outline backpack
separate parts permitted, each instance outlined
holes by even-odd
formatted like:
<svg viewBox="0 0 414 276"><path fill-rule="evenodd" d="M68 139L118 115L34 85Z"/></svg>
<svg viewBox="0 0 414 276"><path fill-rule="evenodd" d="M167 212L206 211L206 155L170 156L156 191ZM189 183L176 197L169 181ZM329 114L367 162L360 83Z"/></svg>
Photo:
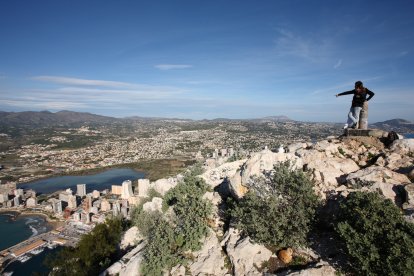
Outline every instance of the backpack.
<svg viewBox="0 0 414 276"><path fill-rule="evenodd" d="M390 131L388 134L386 144L386 146L390 146L394 141L399 139L399 138L398 134L394 131Z"/></svg>

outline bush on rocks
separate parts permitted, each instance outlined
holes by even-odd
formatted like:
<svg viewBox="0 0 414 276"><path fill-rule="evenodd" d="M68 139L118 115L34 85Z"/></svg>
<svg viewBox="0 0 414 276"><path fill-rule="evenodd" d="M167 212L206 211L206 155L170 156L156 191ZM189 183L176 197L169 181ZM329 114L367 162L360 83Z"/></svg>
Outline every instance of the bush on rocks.
<svg viewBox="0 0 414 276"><path fill-rule="evenodd" d="M178 264L184 264L189 257L189 252L201 249L201 239L207 235L208 231L208 219L212 211L211 203L207 200L202 198L208 187L204 180L196 176L199 170L192 171L186 174L183 180L175 187L166 193L164 197L164 210L172 207L174 215L167 220L160 212L145 212L141 206L137 207L133 213L133 220L143 236L147 238L147 245L144 252L144 261L141 269L142 275L162 275L163 271L168 270Z"/></svg>
<svg viewBox="0 0 414 276"><path fill-rule="evenodd" d="M357 275L414 275L414 225L405 221L399 209L388 199L384 200L379 194L375 193L354 192L349 194L347 198L340 206L340 210L337 223L336 230L346 246L346 250L352 261L352 267Z"/></svg>
<svg viewBox="0 0 414 276"><path fill-rule="evenodd" d="M278 163L274 166L274 170L268 175L266 179L255 179L251 184L248 193L241 199L237 202L230 199L229 204L229 214L236 224L236 227L240 229L254 241L279 248L284 247L300 246L306 244L306 238L318 204L318 200L312 189L313 185L309 177L300 170L294 169L290 161Z"/></svg>

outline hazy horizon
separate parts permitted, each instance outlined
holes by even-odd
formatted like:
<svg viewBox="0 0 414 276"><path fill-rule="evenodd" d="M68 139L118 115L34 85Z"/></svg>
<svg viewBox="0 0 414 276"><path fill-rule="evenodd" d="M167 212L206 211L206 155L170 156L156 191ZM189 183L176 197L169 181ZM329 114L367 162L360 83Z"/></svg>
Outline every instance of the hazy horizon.
<svg viewBox="0 0 414 276"><path fill-rule="evenodd" d="M234 120L251 120L262 119L270 117L286 117L291 120L300 122L321 123L344 123L341 121L319 121L299 120L286 115L281 114L275 115L270 115L259 117L232 118L230 117L216 117L208 119L209 118L194 119L182 117L175 117L153 116L145 116L135 115L119 117L115 116L110 116L102 114L96 113L87 112L83 112L84 113L88 113L94 115L110 117L118 119L125 119L133 117L149 118L160 119L168 119L189 120L193 120L197 121L206 120L225 119ZM48 112L55 113L64 111L73 112L77 112L79 111L67 110L61 110L55 111L45 110L33 111L35 110L15 111L8 111L0 110L0 112L17 112L15 113L24 112ZM414 124L414 121L406 118L389 118L382 121L377 121L369 122L370 124L375 123L391 120L398 119L406 120Z"/></svg>
<svg viewBox="0 0 414 276"><path fill-rule="evenodd" d="M412 50L414 46L412 2L404 0L394 1L298 1L188 1L81 1L59 2L47 0L43 1L0 1L0 38L0 110L9 111L71 110L115 117L139 116L196 119L228 118L232 119L257 118L281 114L298 121L327 122L345 122L352 99L350 95L336 98L335 94L352 89L355 81L360 80L376 94L369 104L369 122L377 122L395 118L402 118L413 121L414 99L414 58Z"/></svg>

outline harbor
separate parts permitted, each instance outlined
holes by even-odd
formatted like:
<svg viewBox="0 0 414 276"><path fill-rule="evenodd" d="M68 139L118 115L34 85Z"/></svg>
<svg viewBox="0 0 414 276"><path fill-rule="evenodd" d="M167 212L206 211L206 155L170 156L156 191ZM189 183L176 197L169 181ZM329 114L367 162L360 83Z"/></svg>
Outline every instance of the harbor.
<svg viewBox="0 0 414 276"><path fill-rule="evenodd" d="M25 262L35 255L39 254L46 248L52 249L58 246L75 246L78 241L81 234L74 230L70 231L70 229L73 227L68 224L67 226L58 228L48 232L37 235L5 249L0 252L0 264L1 272L11 263L17 261L23 263ZM69 236L70 232L73 235Z"/></svg>

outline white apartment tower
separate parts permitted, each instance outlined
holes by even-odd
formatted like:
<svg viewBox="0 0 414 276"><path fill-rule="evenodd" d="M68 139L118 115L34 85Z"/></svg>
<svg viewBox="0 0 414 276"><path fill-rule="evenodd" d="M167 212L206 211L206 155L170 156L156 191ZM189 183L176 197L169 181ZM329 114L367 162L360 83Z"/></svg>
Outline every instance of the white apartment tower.
<svg viewBox="0 0 414 276"><path fill-rule="evenodd" d="M121 198L124 199L128 199L133 196L132 185L132 184L131 180L125 180L127 181L123 181L122 186L122 191Z"/></svg>
<svg viewBox="0 0 414 276"><path fill-rule="evenodd" d="M85 196L86 194L86 184L77 184L77 195L81 197Z"/></svg>

